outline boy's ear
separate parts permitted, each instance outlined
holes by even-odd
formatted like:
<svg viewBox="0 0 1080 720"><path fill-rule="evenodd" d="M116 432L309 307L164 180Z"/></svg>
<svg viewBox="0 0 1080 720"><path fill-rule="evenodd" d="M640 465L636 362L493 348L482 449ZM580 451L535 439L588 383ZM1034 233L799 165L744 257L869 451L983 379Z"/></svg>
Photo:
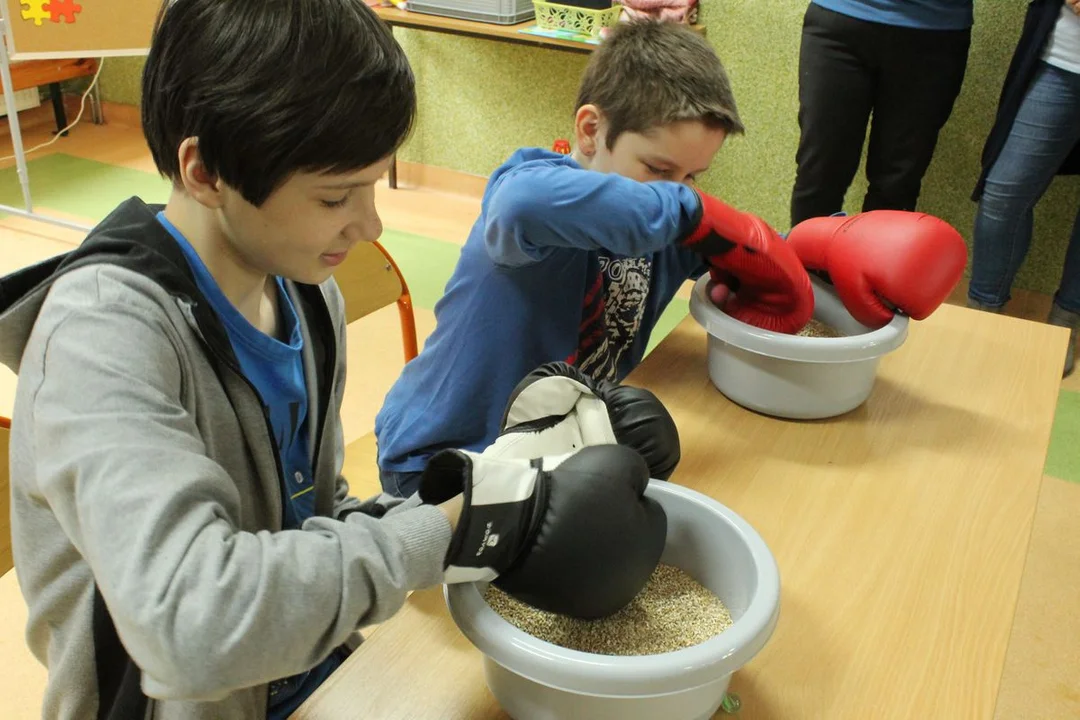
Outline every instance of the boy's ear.
<svg viewBox="0 0 1080 720"><path fill-rule="evenodd" d="M218 178L208 172L199 151L197 138L186 138L181 144L178 151L180 174L180 181L188 195L206 207L213 209L221 208L222 200Z"/></svg>
<svg viewBox="0 0 1080 720"><path fill-rule="evenodd" d="M602 114L595 105L587 104L579 108L575 117L575 137L577 150L588 157L593 157L603 140L603 134L601 130Z"/></svg>

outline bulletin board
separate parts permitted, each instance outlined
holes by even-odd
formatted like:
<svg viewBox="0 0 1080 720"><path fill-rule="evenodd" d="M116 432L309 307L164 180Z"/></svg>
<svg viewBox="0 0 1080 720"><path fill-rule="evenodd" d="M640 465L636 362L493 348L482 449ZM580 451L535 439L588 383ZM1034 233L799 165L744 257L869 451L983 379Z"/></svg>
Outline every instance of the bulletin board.
<svg viewBox="0 0 1080 720"><path fill-rule="evenodd" d="M9 59L15 60L145 55L148 51L155 21L161 5L161 0L47 0L3 0L9 47Z"/></svg>

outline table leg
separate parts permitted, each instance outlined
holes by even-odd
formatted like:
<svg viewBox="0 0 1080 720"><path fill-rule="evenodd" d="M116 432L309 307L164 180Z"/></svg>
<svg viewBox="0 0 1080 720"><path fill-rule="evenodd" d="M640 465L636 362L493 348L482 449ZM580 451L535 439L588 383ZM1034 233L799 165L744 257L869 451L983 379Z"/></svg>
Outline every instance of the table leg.
<svg viewBox="0 0 1080 720"><path fill-rule="evenodd" d="M49 87L58 134L67 127L66 111L64 107L61 83L51 83ZM68 134L66 131L62 133L66 137Z"/></svg>
<svg viewBox="0 0 1080 720"><path fill-rule="evenodd" d="M97 125L104 124L105 121L102 107L100 91L100 84L95 84L90 93L89 98L92 116L92 122Z"/></svg>

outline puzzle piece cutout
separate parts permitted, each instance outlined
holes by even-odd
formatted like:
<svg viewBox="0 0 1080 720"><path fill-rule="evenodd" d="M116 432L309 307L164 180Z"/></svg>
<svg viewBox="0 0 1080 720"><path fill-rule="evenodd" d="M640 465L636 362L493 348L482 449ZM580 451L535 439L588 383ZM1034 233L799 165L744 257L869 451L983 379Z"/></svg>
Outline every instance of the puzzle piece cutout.
<svg viewBox="0 0 1080 720"><path fill-rule="evenodd" d="M26 6L27 9L21 10L21 15L24 20L32 20L36 26L41 26L43 21L51 18L51 13L44 8L45 0L21 0L21 5Z"/></svg>
<svg viewBox="0 0 1080 720"><path fill-rule="evenodd" d="M52 0L43 4L43 8L49 11L51 21L55 23L60 23L62 19L68 23L76 23L75 15L82 11L82 6L74 2L74 0Z"/></svg>

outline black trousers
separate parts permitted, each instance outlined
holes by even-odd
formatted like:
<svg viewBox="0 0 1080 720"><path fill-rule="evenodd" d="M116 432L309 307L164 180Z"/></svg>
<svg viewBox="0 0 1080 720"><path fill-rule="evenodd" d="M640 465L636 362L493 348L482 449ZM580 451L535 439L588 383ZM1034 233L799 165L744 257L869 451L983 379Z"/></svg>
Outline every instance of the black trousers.
<svg viewBox="0 0 1080 720"><path fill-rule="evenodd" d="M941 128L949 117L963 81L970 42L970 29L954 31L913 29L863 21L810 4L804 18L799 64L800 140L796 158L797 172L791 203L791 225L811 217L830 215L841 211L845 195L858 168L868 123L872 113L866 171L869 184L862 210L887 209L914 210Z"/></svg>

